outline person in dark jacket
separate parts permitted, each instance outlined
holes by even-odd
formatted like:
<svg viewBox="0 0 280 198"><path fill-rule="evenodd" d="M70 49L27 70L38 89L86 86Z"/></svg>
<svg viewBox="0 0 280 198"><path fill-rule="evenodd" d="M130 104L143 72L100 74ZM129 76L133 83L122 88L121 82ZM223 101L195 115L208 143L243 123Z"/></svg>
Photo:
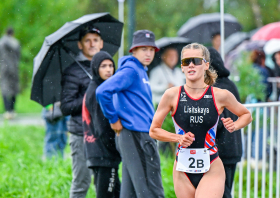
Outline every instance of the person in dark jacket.
<svg viewBox="0 0 280 198"><path fill-rule="evenodd" d="M138 30L133 35L133 43L130 49L132 56L125 56L119 59L119 68L114 76L113 76L100 85L96 91L96 97L100 105L104 115L109 121L113 130L118 134L116 137L116 146L122 157L122 180L120 198L164 198L164 193L162 185L159 154L157 148L156 141L149 136L149 130L154 114L154 109L152 101L152 94L148 77L146 72L147 68L154 58L155 52L159 50L155 44L155 37L152 31L146 30Z"/></svg>
<svg viewBox="0 0 280 198"><path fill-rule="evenodd" d="M229 133L222 123L221 118L225 118L230 117L234 121L236 121L238 117L225 108L223 112L220 116L219 122L217 128L217 133L216 142L218 149L219 155L224 165L226 176L225 186L225 190L223 198L231 198L231 191L237 162L241 160L242 153L242 149L241 130L238 130L233 133ZM230 91L236 98L240 103L240 97L236 85L227 77L231 74L225 67L222 59L218 51L211 47L207 49L209 49L211 60L211 65L217 73L218 77L214 86L223 89Z"/></svg>
<svg viewBox="0 0 280 198"><path fill-rule="evenodd" d="M115 66L113 59L107 52L101 51L92 58L91 65L93 78L89 85L84 97L82 115L84 131L84 135L85 151L88 167L93 170L94 178L94 182L96 193L96 198L118 198L120 194L120 183L118 175L118 167L121 160L120 153L116 150L115 139L115 132L111 128L110 124L103 114L100 106L97 101L95 92L98 86L114 74Z"/></svg>
<svg viewBox="0 0 280 198"><path fill-rule="evenodd" d="M70 138L70 143L72 159L72 183L70 193L70 198L82 198L86 196L91 180L91 175L89 170L86 164L86 160L84 154L83 136L82 115L82 106L83 98L89 84L90 80L90 72L91 74L90 62L93 56L103 48L103 41L99 30L95 28L91 27L86 28L81 30L78 43L78 46L81 51L76 59L78 60L81 65L80 66L75 62L63 71L62 80L61 105L61 109L62 113L66 116L71 114L70 121L68 127L69 132L71 133Z"/></svg>

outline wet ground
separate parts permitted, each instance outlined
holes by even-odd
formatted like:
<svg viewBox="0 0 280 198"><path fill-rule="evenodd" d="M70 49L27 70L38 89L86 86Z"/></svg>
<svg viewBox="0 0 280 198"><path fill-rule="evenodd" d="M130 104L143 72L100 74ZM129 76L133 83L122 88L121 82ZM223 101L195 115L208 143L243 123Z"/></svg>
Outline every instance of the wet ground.
<svg viewBox="0 0 280 198"><path fill-rule="evenodd" d="M40 113L21 113L23 114L17 113L15 117L15 118L9 120L5 120L2 113L1 115L0 113L0 126L2 126L5 122L11 125L31 125L44 126L44 120L42 118Z"/></svg>

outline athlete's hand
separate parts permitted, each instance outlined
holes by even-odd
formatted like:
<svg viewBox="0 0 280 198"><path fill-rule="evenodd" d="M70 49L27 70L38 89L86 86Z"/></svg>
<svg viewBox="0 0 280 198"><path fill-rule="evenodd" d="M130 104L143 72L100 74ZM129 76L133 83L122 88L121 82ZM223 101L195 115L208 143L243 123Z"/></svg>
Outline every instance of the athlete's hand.
<svg viewBox="0 0 280 198"><path fill-rule="evenodd" d="M118 121L112 124L110 124L112 129L114 130L117 135L118 137L120 133L123 128L122 124L121 123L119 119Z"/></svg>
<svg viewBox="0 0 280 198"><path fill-rule="evenodd" d="M235 125L232 119L230 118L221 118L222 121L226 129L230 132L234 132L235 130Z"/></svg>
<svg viewBox="0 0 280 198"><path fill-rule="evenodd" d="M183 135L180 135L180 137L179 142L182 147L188 147L192 144L195 139L195 137L193 133L189 132Z"/></svg>

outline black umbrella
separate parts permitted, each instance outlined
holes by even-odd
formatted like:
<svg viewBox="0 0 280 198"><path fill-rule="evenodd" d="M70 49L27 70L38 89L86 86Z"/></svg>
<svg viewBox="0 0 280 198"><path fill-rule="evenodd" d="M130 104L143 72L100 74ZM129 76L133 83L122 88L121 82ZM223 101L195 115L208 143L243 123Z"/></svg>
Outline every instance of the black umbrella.
<svg viewBox="0 0 280 198"><path fill-rule="evenodd" d="M123 25L122 23L107 13L97 13L95 14L90 14L73 21L65 23L62 27L52 34L46 37L40 51L34 59L33 72L31 96L31 99L39 103L44 106L48 105L60 100L61 86L61 75L63 70L75 61L75 57L80 51L78 48L77 43L79 39L79 33L81 29L89 26L98 28L100 30L104 45L102 50L106 51L113 56L117 51L120 45Z"/></svg>
<svg viewBox="0 0 280 198"><path fill-rule="evenodd" d="M156 41L156 45L161 49L157 52L156 52L155 56L152 62L148 67L148 75L153 68L161 63L161 56L165 49L169 48L173 48L177 50L179 55L178 63L177 63L179 66L180 62L180 56L182 48L186 45L191 43L191 40L186 38L180 37L164 37Z"/></svg>
<svg viewBox="0 0 280 198"><path fill-rule="evenodd" d="M220 32L220 13L212 13L208 14L202 14L191 18L181 27L177 33L178 36L185 37L191 39L192 41L204 44L209 44L211 43L212 35L218 32ZM225 37L227 37L233 33L240 31L241 31L242 28L236 18L229 14L225 14L224 17L224 23Z"/></svg>

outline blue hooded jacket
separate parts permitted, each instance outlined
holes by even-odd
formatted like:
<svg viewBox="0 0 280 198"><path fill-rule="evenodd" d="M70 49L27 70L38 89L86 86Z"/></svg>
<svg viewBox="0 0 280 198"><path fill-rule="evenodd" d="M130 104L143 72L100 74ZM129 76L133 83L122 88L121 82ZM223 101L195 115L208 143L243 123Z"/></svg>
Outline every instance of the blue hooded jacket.
<svg viewBox="0 0 280 198"><path fill-rule="evenodd" d="M96 97L106 118L108 119L110 123L115 123L119 118L124 128L130 130L140 132L148 132L153 118L154 112L154 108L152 102L152 95L149 80L146 71L147 69L140 63L138 59L132 56L125 56L120 58L118 63L119 67L115 75L111 77L99 86L96 91Z"/></svg>

